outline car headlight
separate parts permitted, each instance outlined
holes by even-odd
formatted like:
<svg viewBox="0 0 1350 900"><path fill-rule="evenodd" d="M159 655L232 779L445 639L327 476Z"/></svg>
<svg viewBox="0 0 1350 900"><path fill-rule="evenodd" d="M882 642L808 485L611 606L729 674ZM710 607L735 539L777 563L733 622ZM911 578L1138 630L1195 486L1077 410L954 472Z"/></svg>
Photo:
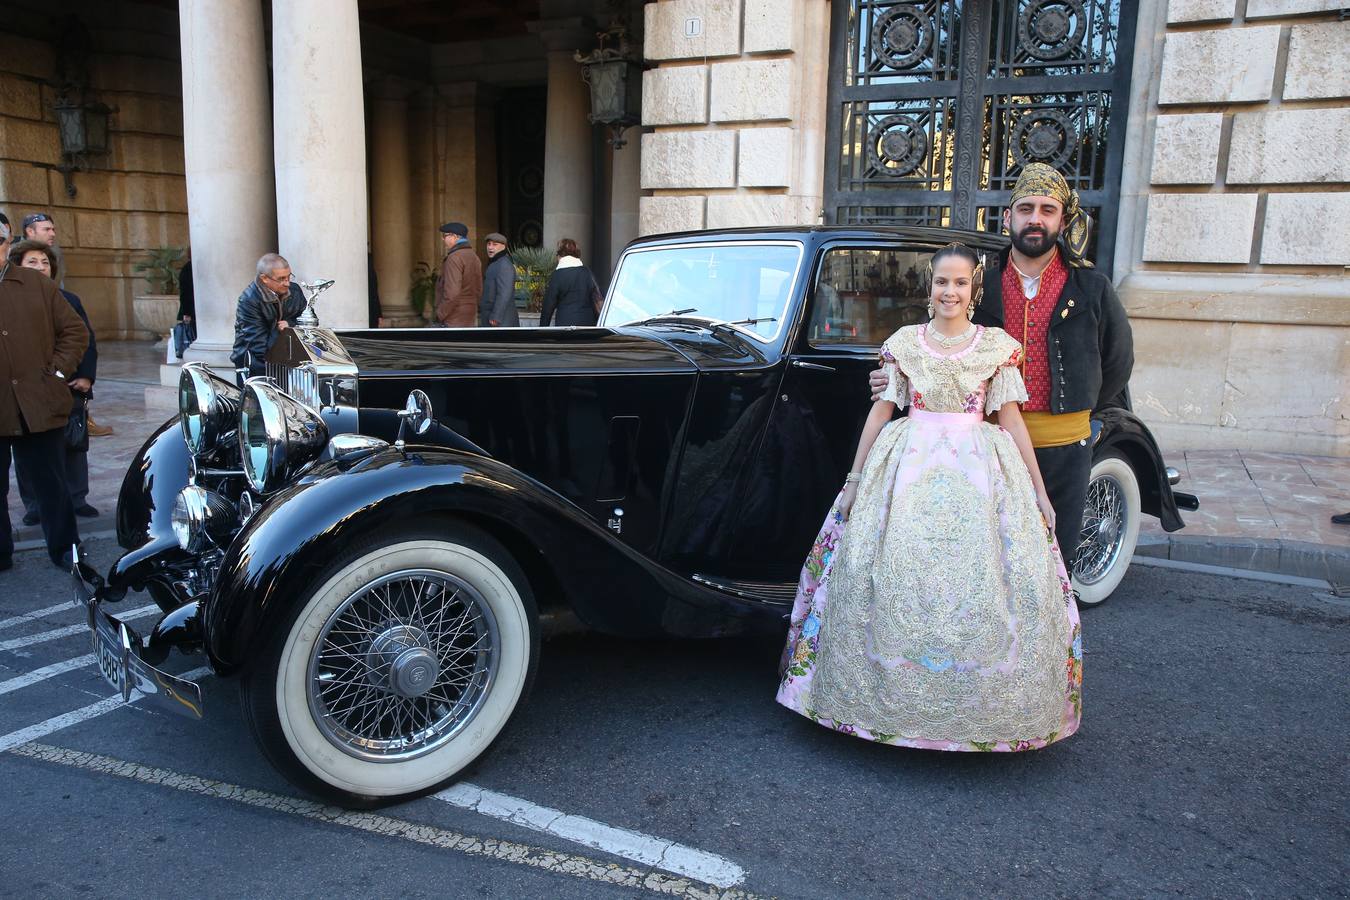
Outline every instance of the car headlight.
<svg viewBox="0 0 1350 900"><path fill-rule="evenodd" d="M193 455L198 457L211 453L223 442L230 438L237 423L241 392L234 384L214 374L204 363L190 363L184 365L180 374L178 396L181 427L186 444Z"/></svg>
<svg viewBox="0 0 1350 900"><path fill-rule="evenodd" d="M319 454L328 441L328 430L317 413L264 378L254 378L246 382L239 411L238 438L243 471L251 487L261 493L270 493L283 485L288 475Z"/></svg>
<svg viewBox="0 0 1350 900"><path fill-rule="evenodd" d="M185 550L196 552L206 549L208 545L223 546L228 540L236 520L235 510L229 502L219 495L196 485L189 485L180 492L175 500L171 518L172 528L180 547Z"/></svg>

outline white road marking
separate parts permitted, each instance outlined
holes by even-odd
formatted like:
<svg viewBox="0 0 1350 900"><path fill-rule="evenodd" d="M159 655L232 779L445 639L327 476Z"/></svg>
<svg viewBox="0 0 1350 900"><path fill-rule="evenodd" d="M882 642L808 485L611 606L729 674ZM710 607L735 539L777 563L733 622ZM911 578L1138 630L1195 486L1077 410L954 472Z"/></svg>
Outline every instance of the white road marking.
<svg viewBox="0 0 1350 900"><path fill-rule="evenodd" d="M347 811L305 799L292 797L98 755L28 742L10 749L10 753L45 762L110 775L160 787L275 811L369 833L535 868L551 873L695 900L754 900L752 895L740 889L722 890L685 878L675 878L661 873L607 863L585 857L498 839L469 835L429 825L410 822L375 813Z"/></svg>
<svg viewBox="0 0 1350 900"><path fill-rule="evenodd" d="M741 867L721 856L670 841L535 804L529 801L485 789L472 784L461 783L431 795L445 802L536 831L545 832L575 843L724 888L729 888L741 883L747 874Z"/></svg>
<svg viewBox="0 0 1350 900"><path fill-rule="evenodd" d="M71 600L63 603L26 613L6 619L0 621L0 629L7 628L60 612L78 609Z"/></svg>
<svg viewBox="0 0 1350 900"><path fill-rule="evenodd" d="M90 633L87 622L77 624L8 640L0 642L0 651L7 650L12 650L35 644L59 639L83 632ZM161 612L160 608L154 603L146 606L116 615L119 620L126 622L145 617L151 614Z"/></svg>
<svg viewBox="0 0 1350 900"><path fill-rule="evenodd" d="M0 696L72 670L88 666L92 666L95 662L95 657L92 653L86 655L46 666L29 673L0 682Z"/></svg>
<svg viewBox="0 0 1350 900"><path fill-rule="evenodd" d="M0 737L0 753L4 752L81 722L106 714L127 704L120 693L92 704L51 718ZM212 673L208 667L201 667L178 676L190 680ZM140 700L144 695L134 691L130 703Z"/></svg>

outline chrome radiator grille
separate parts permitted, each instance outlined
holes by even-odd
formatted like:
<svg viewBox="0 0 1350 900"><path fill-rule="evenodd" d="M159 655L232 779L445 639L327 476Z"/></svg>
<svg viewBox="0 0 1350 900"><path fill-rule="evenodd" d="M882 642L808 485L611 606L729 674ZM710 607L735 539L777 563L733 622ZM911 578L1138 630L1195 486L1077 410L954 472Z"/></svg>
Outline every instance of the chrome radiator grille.
<svg viewBox="0 0 1350 900"><path fill-rule="evenodd" d="M316 411L320 406L318 386L318 377L312 364L293 367L267 362L265 366L265 375L276 382L282 390Z"/></svg>

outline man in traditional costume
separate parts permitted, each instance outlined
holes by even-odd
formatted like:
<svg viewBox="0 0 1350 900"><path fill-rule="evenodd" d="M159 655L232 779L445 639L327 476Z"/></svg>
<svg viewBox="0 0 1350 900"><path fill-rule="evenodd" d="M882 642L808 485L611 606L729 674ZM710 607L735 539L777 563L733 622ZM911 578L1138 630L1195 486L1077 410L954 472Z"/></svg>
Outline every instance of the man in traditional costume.
<svg viewBox="0 0 1350 900"><path fill-rule="evenodd" d="M1079 206L1079 197L1058 171L1042 163L1027 164L1013 189L1009 207L1003 212L1003 224L1013 243L999 255L999 278L985 278L984 297L974 311L975 323L1002 328L1024 346L1022 370L1029 397L1022 410L1049 498L1056 513L1056 534L1065 563L1071 566L1080 541L1084 506L1092 463L1090 413L1105 406L1120 405L1133 365L1132 334L1128 319L1109 279L1095 270L1086 255L1092 220ZM886 386L886 373L879 369L870 376L874 400Z"/></svg>

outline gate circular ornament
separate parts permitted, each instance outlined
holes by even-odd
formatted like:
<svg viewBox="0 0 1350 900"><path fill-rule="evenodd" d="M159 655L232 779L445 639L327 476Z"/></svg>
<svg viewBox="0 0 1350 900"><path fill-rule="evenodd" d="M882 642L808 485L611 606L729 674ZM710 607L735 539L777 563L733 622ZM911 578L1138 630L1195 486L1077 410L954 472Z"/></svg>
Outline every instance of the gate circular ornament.
<svg viewBox="0 0 1350 900"><path fill-rule="evenodd" d="M1042 109L1029 111L1020 117L1013 128L1011 144L1011 152L1018 165L1023 167L1032 162L1044 163L1058 169L1069 161L1077 147L1078 135L1070 117L1059 110Z"/></svg>
<svg viewBox="0 0 1350 900"><path fill-rule="evenodd" d="M1081 0L1033 0L1018 16L1018 40L1022 49L1036 59L1047 61L1063 59L1081 44L1086 28L1086 15Z"/></svg>
<svg viewBox="0 0 1350 900"><path fill-rule="evenodd" d="M879 174L891 177L900 177L913 173L928 155L928 139L923 127L913 118L901 114L881 119L872 129L867 144L870 161Z"/></svg>
<svg viewBox="0 0 1350 900"><path fill-rule="evenodd" d="M876 20L872 28L871 41L874 55L890 68L901 70L912 68L928 57L935 31L931 17L916 4L901 4L890 9Z"/></svg>

